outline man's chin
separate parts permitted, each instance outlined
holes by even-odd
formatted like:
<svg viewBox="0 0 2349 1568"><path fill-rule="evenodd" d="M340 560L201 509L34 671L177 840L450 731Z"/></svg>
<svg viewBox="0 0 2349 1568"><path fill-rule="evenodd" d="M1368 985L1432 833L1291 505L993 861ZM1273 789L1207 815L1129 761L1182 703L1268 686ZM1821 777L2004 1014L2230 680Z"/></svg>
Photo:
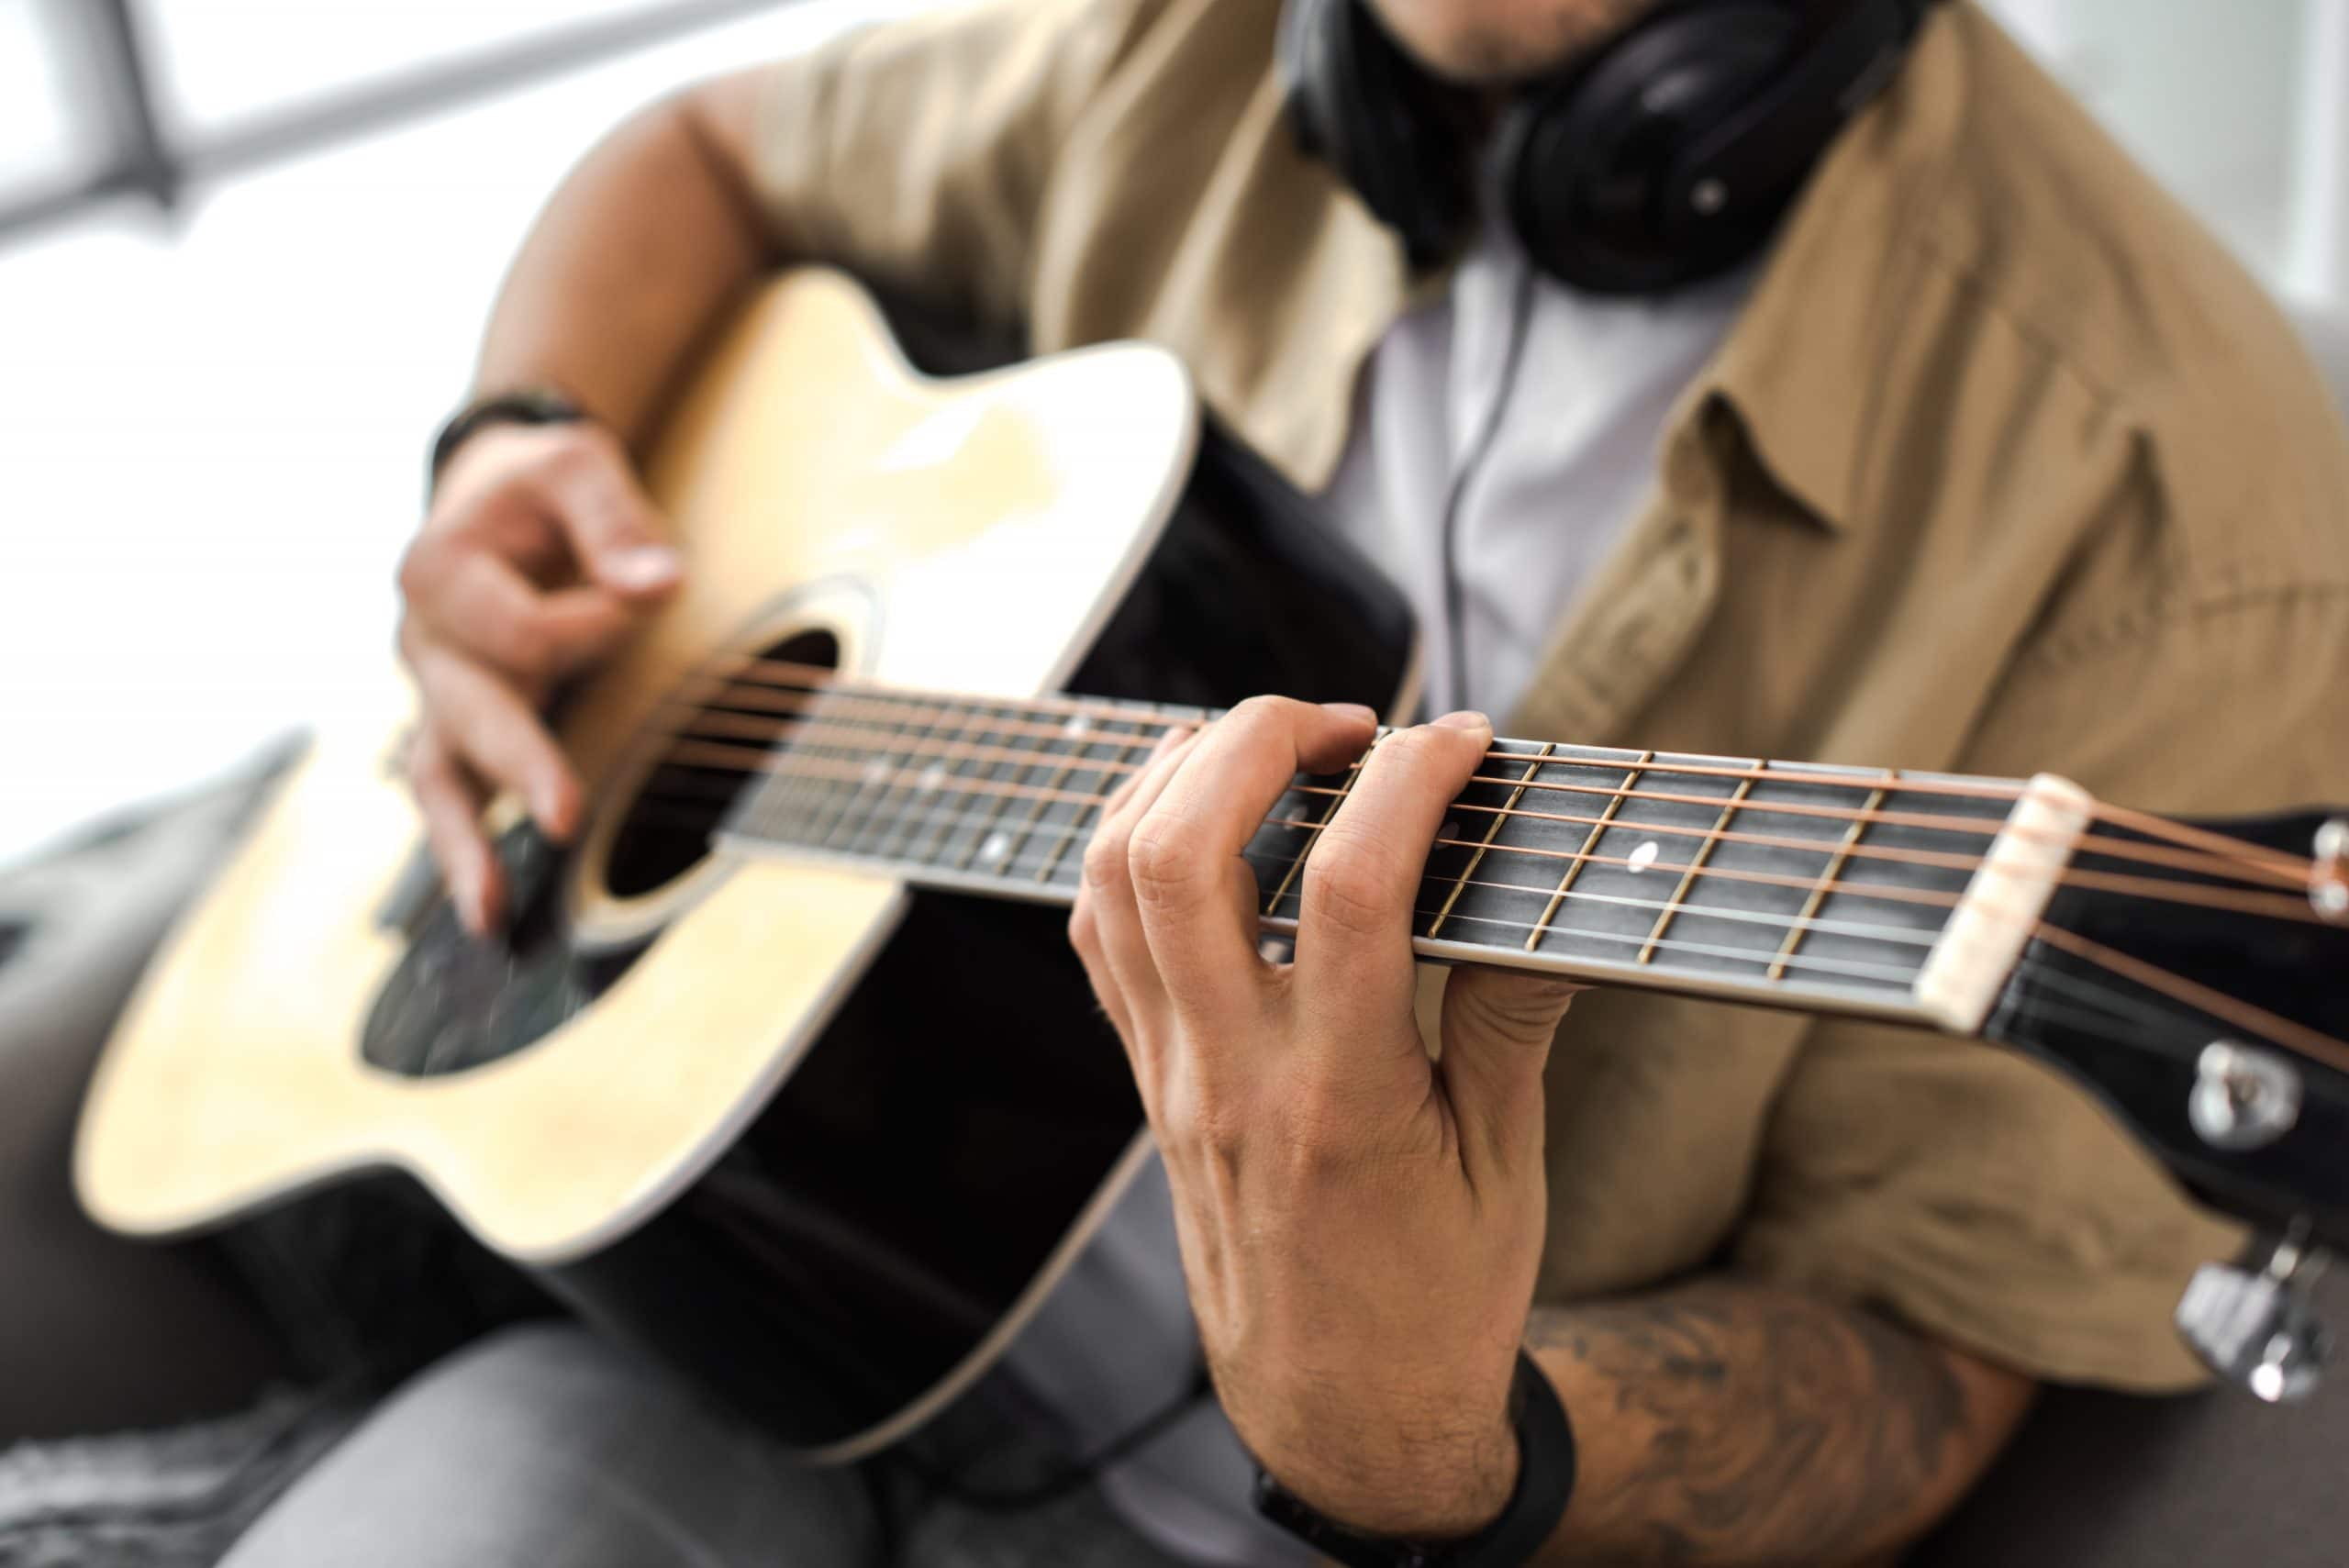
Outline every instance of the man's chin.
<svg viewBox="0 0 2349 1568"><path fill-rule="evenodd" d="M1656 4L1658 0L1368 0L1391 34L1431 73L1459 85L1475 87L1505 85L1553 71L1598 50Z"/></svg>

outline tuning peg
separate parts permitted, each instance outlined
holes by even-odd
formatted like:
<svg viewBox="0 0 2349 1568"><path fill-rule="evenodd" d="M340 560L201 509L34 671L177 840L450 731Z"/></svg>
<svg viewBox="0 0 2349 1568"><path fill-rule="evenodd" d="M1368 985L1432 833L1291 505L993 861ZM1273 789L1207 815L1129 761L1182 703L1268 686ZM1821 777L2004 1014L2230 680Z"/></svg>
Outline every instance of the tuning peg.
<svg viewBox="0 0 2349 1568"><path fill-rule="evenodd" d="M2315 836L2310 897L2318 913L2329 920L2349 923L2349 817L2326 820Z"/></svg>
<svg viewBox="0 0 2349 1568"><path fill-rule="evenodd" d="M2305 1398L2319 1385L2331 1351L2329 1336L2313 1313L2310 1290L2328 1260L2324 1251L2306 1245L2304 1227L2296 1224L2288 1236L2259 1235L2236 1264L2208 1264L2198 1271L2177 1306L2175 1322L2187 1342L2214 1371L2266 1403L2294 1403Z"/></svg>

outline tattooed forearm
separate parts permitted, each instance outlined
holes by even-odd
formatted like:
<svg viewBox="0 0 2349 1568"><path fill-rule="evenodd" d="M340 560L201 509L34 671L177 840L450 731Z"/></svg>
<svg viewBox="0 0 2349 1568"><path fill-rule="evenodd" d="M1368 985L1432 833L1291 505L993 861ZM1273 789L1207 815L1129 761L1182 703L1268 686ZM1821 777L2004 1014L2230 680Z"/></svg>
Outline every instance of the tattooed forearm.
<svg viewBox="0 0 2349 1568"><path fill-rule="evenodd" d="M1534 1313L1528 1340L1558 1387L1575 1428L1582 1475L1553 1555L1561 1563L1852 1564L1915 1539L1961 1495L2009 1432L2030 1396L2025 1379L1919 1339L1870 1314L1774 1287L1719 1278L1631 1300Z"/></svg>

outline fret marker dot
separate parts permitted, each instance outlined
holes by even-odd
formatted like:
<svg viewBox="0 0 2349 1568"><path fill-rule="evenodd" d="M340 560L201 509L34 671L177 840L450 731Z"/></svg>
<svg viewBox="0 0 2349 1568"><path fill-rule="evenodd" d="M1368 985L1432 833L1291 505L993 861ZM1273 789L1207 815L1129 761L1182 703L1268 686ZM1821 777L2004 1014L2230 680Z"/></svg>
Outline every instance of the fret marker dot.
<svg viewBox="0 0 2349 1568"><path fill-rule="evenodd" d="M920 778L920 787L925 791L933 792L939 788L945 776L945 771L942 764L933 763L925 769Z"/></svg>
<svg viewBox="0 0 2349 1568"><path fill-rule="evenodd" d="M1638 846L1628 858L1628 870L1635 874L1644 872L1655 863L1660 854L1660 846L1657 840L1647 840Z"/></svg>
<svg viewBox="0 0 2349 1568"><path fill-rule="evenodd" d="M1461 836L1461 828L1457 819L1446 819L1442 826L1440 832L1441 837L1447 839L1455 839Z"/></svg>
<svg viewBox="0 0 2349 1568"><path fill-rule="evenodd" d="M1063 728L1065 734L1074 736L1087 733L1092 728L1088 717L1083 714L1076 714L1068 718Z"/></svg>
<svg viewBox="0 0 2349 1568"><path fill-rule="evenodd" d="M990 863L1001 862L1009 851L1009 838L1008 834L999 830L989 835L983 844L979 855L980 859Z"/></svg>
<svg viewBox="0 0 2349 1568"><path fill-rule="evenodd" d="M878 783L887 776L889 770L887 762L884 759L876 758L868 762L863 771L863 781L868 784Z"/></svg>

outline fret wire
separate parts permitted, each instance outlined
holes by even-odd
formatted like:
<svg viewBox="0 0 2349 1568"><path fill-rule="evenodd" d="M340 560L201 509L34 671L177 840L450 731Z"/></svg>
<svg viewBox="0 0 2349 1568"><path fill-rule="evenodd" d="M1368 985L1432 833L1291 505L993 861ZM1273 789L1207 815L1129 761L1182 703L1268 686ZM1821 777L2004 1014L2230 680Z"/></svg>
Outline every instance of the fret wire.
<svg viewBox="0 0 2349 1568"><path fill-rule="evenodd" d="M1654 925L1635 961L1643 964L1650 962L1657 942L1683 906L1686 895L1720 840L1720 836L1741 806L1754 782L1752 778L1742 781L1729 798L1716 823L1689 859L1681 880Z"/></svg>
<svg viewBox="0 0 2349 1568"><path fill-rule="evenodd" d="M1920 967L1897 969L1855 960L1804 958L1792 961L1798 966L1862 978L1876 979L1897 984L1912 984ZM1664 938L1658 944L1664 948L1705 954L1713 957L1751 960L1756 956L1753 951L1680 938ZM1576 930L1572 933L1578 939L1630 944L1644 940L1642 937L1598 930ZM1461 914L1453 917L1464 921L1523 929L1529 923L1502 917ZM1414 909L1415 916L1431 914L1431 909Z"/></svg>
<svg viewBox="0 0 2349 1568"><path fill-rule="evenodd" d="M860 840L870 839L870 847L856 852L884 855L891 835L900 825L898 818L904 806L919 794L922 775L916 768L916 754L909 749L900 751L895 743L905 742L909 748L929 718L929 710L911 706L905 718L885 740L874 747L879 763L888 769L887 783L850 839L850 848L855 851Z"/></svg>
<svg viewBox="0 0 2349 1568"><path fill-rule="evenodd" d="M1043 783L1042 789L1056 792L1075 773L1094 727L1088 717L1082 714L1072 716L1063 726L1063 736L1072 746L1066 753L1046 753L1047 757L1057 755L1063 759L1061 766ZM1002 864L1006 873L1020 859L1020 854L1053 799L1051 794L1040 794L1019 826ZM1059 742L1048 740L1043 743L1047 748Z"/></svg>
<svg viewBox="0 0 2349 1568"><path fill-rule="evenodd" d="M885 829L875 852L883 859L897 858L918 832L915 814L907 808L916 806L925 796L933 796L942 788L950 775L944 762L934 760L923 766L892 813L894 819ZM936 742L939 721L932 717L916 729L909 738L907 768L910 772L924 741Z"/></svg>
<svg viewBox="0 0 2349 1568"><path fill-rule="evenodd" d="M1891 947L1909 946L1930 949L1933 939L1904 928L1870 926L1861 922L1813 920L1814 929L1837 931ZM1797 967L1829 969L1855 973L1892 972L1880 965L1866 965L1856 961L1797 958L1790 961ZM1578 891L1569 894L1567 901L1652 909L1663 906L1661 902ZM1751 956L1750 951L1670 938L1661 940L1660 947L1724 956ZM1721 910L1715 917L1772 926L1787 926L1791 917L1753 911ZM1527 929L1530 922L1456 913L1455 920ZM1545 886L1479 880L1476 885L1536 894L1549 892ZM1631 943L1645 940L1641 937L1591 930L1574 933L1598 940ZM1287 859L1271 851L1247 849L1241 852L1250 859L1271 859L1274 864L1288 864ZM920 883L922 868L915 867L905 873L907 880ZM1295 923L1281 917L1267 917L1275 926ZM1414 916L1433 916L1433 908L1416 908ZM680 816L676 821L699 823L703 818ZM862 860L870 857L860 854L842 857ZM785 850L809 847L785 844Z"/></svg>
<svg viewBox="0 0 2349 1568"><path fill-rule="evenodd" d="M820 847L860 808L872 781L863 773L853 779L836 779L819 801L808 834L809 842ZM836 759L843 765L854 765L860 760L850 754L845 745L837 742L827 744L820 741L805 748L806 754L820 762ZM796 743L785 753L787 757L799 753L802 748Z"/></svg>
<svg viewBox="0 0 2349 1568"><path fill-rule="evenodd" d="M990 719L982 704L974 701L963 704L963 721L957 727L951 744L966 744L974 735L985 736L990 727ZM995 765L983 758L964 757L955 762L949 773L950 780L988 782L987 770ZM934 863L950 841L957 824L950 820L941 824L919 858L925 863ZM956 798L946 803L950 812L955 812L974 792L964 783L952 790ZM974 826L974 847L979 842L980 829Z"/></svg>
<svg viewBox="0 0 2349 1568"><path fill-rule="evenodd" d="M778 806L787 811L803 800L808 812L805 837L811 842L820 844L826 835L854 806L859 788L852 784L843 790L841 781L835 779L822 784L812 781L802 795L779 798ZM812 760L823 761L827 751L840 751L838 745L828 748L819 741L806 748ZM796 741L782 753L786 757L797 753L801 748Z"/></svg>
<svg viewBox="0 0 2349 1568"><path fill-rule="evenodd" d="M813 773L803 774L795 786L791 779L785 779L784 785L760 805L801 836L812 836L819 821L826 821L836 806L841 806L841 782ZM832 698L816 692L809 708L820 715ZM822 761L822 747L813 743L807 750L811 761ZM796 744L785 756L798 751ZM674 752L685 747L672 747Z"/></svg>
<svg viewBox="0 0 2349 1568"><path fill-rule="evenodd" d="M2267 895L2271 906L2235 902L2219 904L2209 897L2193 895L2210 891L2182 883L2155 883L2144 878L2110 877L2068 871L2061 880L2065 885L2110 888L2147 897L2220 907L2237 908L2267 917L2297 919L2314 924L2321 919L2303 899ZM1953 906L1959 901L1956 893L1888 885L1847 884L1831 890L1854 896L1929 903ZM1705 874L1726 875L1739 881L1809 890L1815 883L1816 877L1787 877L1753 871L1726 871L1707 865ZM1609 862L1609 857L1495 843L1494 851L1537 855L1563 862ZM774 758L740 748L696 743L673 749L672 759L683 761L690 751L696 758L707 752L751 756L763 765ZM1000 785L996 792L1030 795L1039 792L1030 786ZM1638 824L1657 834L1682 831L1664 824ZM1817 853L1825 840L1803 840L1798 847ZM1473 842L1445 839L1438 842L1473 851ZM1659 864L1658 870L1684 871L1683 864ZM1775 804L1767 808L1773 812L1795 808L1789 805ZM1707 830L1691 828L1685 831L1700 837ZM1300 821L1282 825L1302 828L1310 825ZM1723 797L1712 795L1706 804L1717 804ZM761 766L751 771L783 771ZM1979 861L1970 861L1968 867L1978 866ZM1626 826L1619 819L1611 826Z"/></svg>
<svg viewBox="0 0 2349 1568"><path fill-rule="evenodd" d="M1542 915L1526 940L1524 951L1537 952L1553 917L1585 865L1588 864L1598 840L1606 832L1625 799L1629 798L1643 771L1654 760L1655 752L1652 749L1642 752L1590 829L1581 848L1568 864Z"/></svg>
<svg viewBox="0 0 2349 1568"><path fill-rule="evenodd" d="M961 702L932 708L956 720L952 737L941 743L948 748L958 746L971 733L977 717L975 703ZM957 780L969 776L961 771L973 764L970 758L955 758L946 763L944 773L939 784L941 807L951 815L955 803L952 797L966 793L953 787ZM906 840L907 858L922 864L934 858L950 826L940 825L925 847L916 850L912 847L916 833L908 833ZM937 816L939 808L927 808L914 817ZM937 726L934 721L925 732L925 737L934 739Z"/></svg>
<svg viewBox="0 0 2349 1568"><path fill-rule="evenodd" d="M2257 847L2107 805L2098 807L2102 819L2135 825L2139 830L2167 837L2180 844L2194 842L2218 846L2201 852L2279 879L2283 886L2297 890L2306 875L2306 863L2287 856L2277 860L2258 852ZM1650 772L1765 779L1783 775L1835 787L1865 788L1862 783L1841 783L1825 772L1816 776L1798 771L1800 765L1766 764L1755 769L1731 769L1697 763L1658 763ZM736 685L743 671L763 671L774 674L804 670L803 677L779 684L778 689L792 695L818 695L841 684L838 671L772 661L733 660ZM2025 786L2014 780L1908 780L1905 788L1983 799L2015 799ZM1137 710L1143 705L1113 705L1094 699L1033 699L1039 706L1067 711L1122 714ZM1957 831L1996 832L1966 818L1916 818L1911 825ZM1810 815L1848 816L1837 808L1811 807ZM716 674L714 670L693 678L707 684ZM737 691L725 699L729 702L750 702ZM941 694L908 692L906 697L938 696ZM2166 856L2184 852L2165 845L2159 847ZM2082 840L2110 849L2117 841ZM1790 812L1807 809L1790 806L1780 808ZM2143 851L2143 846L2130 844L2120 847Z"/></svg>
<svg viewBox="0 0 2349 1568"><path fill-rule="evenodd" d="M1929 950L1937 940L1931 934L1903 927L1847 920L1810 918L1809 928L1890 946L1911 946ZM1568 902L1650 910L1665 908L1665 901L1578 890L1568 895ZM1758 911L1727 908L1704 911L1708 917L1779 928L1789 927L1798 917ZM1547 885L1476 878L1470 884L1507 892L1542 895L1552 892ZM707 826L706 817L664 811L657 806L645 806L646 815L681 825ZM1249 848L1241 850L1242 856L1267 862L1267 868L1293 864L1293 859L1274 851ZM928 808L918 815L967 824L972 818L954 816L946 808ZM813 848L789 840L778 838L767 840L786 851ZM921 869L918 863L904 861L906 879L919 882ZM644 799L656 802L674 798L697 802L699 795L647 795ZM1530 922L1489 920L1484 922L1526 929ZM1612 939L1626 941L1645 940L1617 935ZM1466 921L1473 917L1463 913L1454 917ZM1508 846L1495 846L1497 851L1508 852ZM1676 944L1668 939L1661 945L1670 947ZM1299 822L1295 825L1301 829L1309 824ZM860 854L851 858L868 859Z"/></svg>
<svg viewBox="0 0 2349 1568"><path fill-rule="evenodd" d="M1554 751L1554 742L1544 742L1500 809L1493 814L1487 830L1459 875L1426 934L1431 939L1437 936L1504 823L1508 820L1508 813L1517 806L1542 763Z"/></svg>
<svg viewBox="0 0 2349 1568"><path fill-rule="evenodd" d="M1264 905L1264 913L1268 916L1275 912L1281 900L1301 878L1306 861L1318 845L1321 833L1332 820L1364 771L1359 766L1349 770L1342 784L1330 797L1322 816L1306 827L1306 841L1297 855L1290 860L1280 881ZM1374 735L1372 748L1384 741L1386 731Z"/></svg>
<svg viewBox="0 0 2349 1568"><path fill-rule="evenodd" d="M1002 762L985 756L969 756L957 763L952 777L964 780L951 806L957 812L975 795L985 799L985 786L994 781L994 772ZM990 714L980 701L968 706L968 720L953 733L953 744L970 744L985 752L985 736L1003 731L1003 714ZM970 828L970 850L963 855L966 862L985 837L985 825L964 817L941 826L922 861L933 864L952 841L957 827ZM978 790L969 782L977 782Z"/></svg>
<svg viewBox="0 0 2349 1568"><path fill-rule="evenodd" d="M863 743L871 755L864 759L843 757L842 762L863 762L859 781L852 785L847 800L815 841L817 847L829 849L844 828L847 833L847 846L852 851L858 835L870 822L873 814L892 785L896 772L888 762L885 746L886 740L903 736L911 721L910 717L899 720L882 741ZM839 751L845 749L837 745L829 749Z"/></svg>
<svg viewBox="0 0 2349 1568"><path fill-rule="evenodd" d="M2074 843L2076 850L2090 850L2186 871L2201 871L2209 875L2231 875L2245 881L2254 873L2278 881L2278 885L2295 893L2303 885L2305 869L2295 874L2254 859L2243 859L2243 854L2221 854L2213 850L2176 850L2166 845L2143 845L2085 835ZM1820 807L1780 802L1770 810L1787 815L1809 815L1847 821L1861 816L1898 827L1917 827L1944 833L1976 833L1991 839L2002 830L1998 820L1922 814L1919 812L1871 812L1865 807ZM1860 845L1853 851L1863 857L1894 859L1909 863L1937 863L1964 871L1980 859L1957 852L1935 852L1932 850L1877 850L1870 845ZM1780 781L1816 784L1834 789L1870 789L1870 784L1850 784L1812 773L1797 773L1793 770L1709 770L1720 777L1748 777L1763 784ZM697 733L688 725L672 733L672 747L662 754L665 761L674 761L685 751L726 751L726 747L706 747L695 739ZM1778 838L1744 833L1724 833L1724 840L1734 842L1758 842L1793 850L1810 850L1817 847L1806 838ZM1600 795L1616 795L1623 791L1547 782L1536 778L1526 789L1565 789ZM1685 800L1697 806L1709 806L1718 795L1664 795L1648 791L1630 791L1639 800ZM1595 821L1592 817L1531 810L1521 806L1508 808L1516 815L1542 817L1549 821ZM1026 762L1060 755L1052 751L995 751L1000 756ZM2105 880L2088 881L2088 873L2080 873L2081 885L2097 885L2126 893L2136 889ZM1653 824L1658 833L1685 833L1688 836L1703 836L1703 828L1681 828L1664 824ZM1467 782L1513 787L1513 779L1496 779L1477 773ZM1026 726L1022 723L994 723L988 730L1032 730L1040 726ZM912 752L952 747L935 747L924 739L908 742ZM1331 789L1301 784L1296 787L1306 794L1335 794ZM1461 806L1461 811L1491 812L1504 808L1483 806ZM803 721L818 728L835 728L829 717ZM1906 778L1902 789L1924 789L1924 782ZM1523 751L1501 751L1488 756L1522 759ZM1646 772L1653 775L1666 770L1660 762ZM821 741L829 749L838 749L844 741ZM800 741L805 750L818 747L818 741ZM1589 766L1576 758L1552 758ZM676 762L676 765L700 765L700 762ZM2044 838L2037 833L2024 833L2031 838ZM2210 866L2218 858L2223 866ZM751 754L749 746L741 751Z"/></svg>
<svg viewBox="0 0 2349 1568"><path fill-rule="evenodd" d="M1768 980L1780 981L1809 928L1808 923L1814 917L1870 823L1868 817L1863 816L1852 822L1815 884L1809 892L1797 919L1766 974ZM1898 770L1887 770L1887 784L1874 788L1862 811L1874 813L1887 796L1890 785L1898 779Z"/></svg>
<svg viewBox="0 0 2349 1568"><path fill-rule="evenodd" d="M996 794L985 819L973 832L972 840L956 861L954 870L966 871L1000 835L999 824L1016 793L1029 787L1019 785L1017 776L1021 764L1011 764L1012 771L1008 778L998 772L987 782L1010 784L1012 789ZM1005 855L997 852L986 854L987 872L993 872L1005 862Z"/></svg>
<svg viewBox="0 0 2349 1568"><path fill-rule="evenodd" d="M1081 836L1089 836L1092 825L1086 819L1089 814L1096 821L1108 802L1106 798L1081 806L1071 813L1070 820L1058 829L1054 842L1036 873L1038 883L1049 883L1055 874L1063 856ZM1133 762L1135 751L1145 744L1154 745L1159 737L1143 734L1138 727L1148 720L1139 717L1118 722L1129 722L1137 727L1124 733L1126 737L1119 744L1119 754L1113 761L1120 765ZM1102 769L1103 783L1108 783L1108 769ZM1112 736L1105 736L1102 744L1111 744Z"/></svg>

